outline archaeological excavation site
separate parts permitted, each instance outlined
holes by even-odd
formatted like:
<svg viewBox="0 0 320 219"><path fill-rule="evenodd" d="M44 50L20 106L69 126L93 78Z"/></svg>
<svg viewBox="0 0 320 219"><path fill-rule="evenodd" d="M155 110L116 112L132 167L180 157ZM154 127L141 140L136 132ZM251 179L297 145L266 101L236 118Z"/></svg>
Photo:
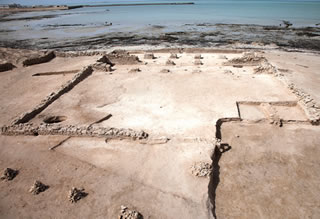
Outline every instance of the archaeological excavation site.
<svg viewBox="0 0 320 219"><path fill-rule="evenodd" d="M174 49L118 50L82 52L41 51L0 48L0 80L0 124L1 128L0 143L0 218L117 218L121 219L148 218L152 219L259 218L320 218L320 58L319 54L295 52L266 50L178 48Z"/></svg>

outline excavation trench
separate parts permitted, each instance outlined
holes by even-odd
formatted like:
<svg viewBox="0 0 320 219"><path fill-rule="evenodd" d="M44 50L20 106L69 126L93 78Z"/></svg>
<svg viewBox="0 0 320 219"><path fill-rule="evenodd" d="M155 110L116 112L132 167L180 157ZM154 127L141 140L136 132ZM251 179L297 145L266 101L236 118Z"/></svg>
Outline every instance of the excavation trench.
<svg viewBox="0 0 320 219"><path fill-rule="evenodd" d="M239 118L222 118L217 120L216 125L216 131L215 135L216 139L216 143L214 147L214 151L211 156L212 164L211 163L212 169L210 180L208 186L208 194L209 202L210 202L208 206L209 215L214 216L212 217L217 218L216 213L216 194L217 188L220 182L220 167L219 162L222 156L222 154L230 150L231 148L230 144L225 143L221 143L222 136L221 131L222 124L225 122L241 121L241 119Z"/></svg>

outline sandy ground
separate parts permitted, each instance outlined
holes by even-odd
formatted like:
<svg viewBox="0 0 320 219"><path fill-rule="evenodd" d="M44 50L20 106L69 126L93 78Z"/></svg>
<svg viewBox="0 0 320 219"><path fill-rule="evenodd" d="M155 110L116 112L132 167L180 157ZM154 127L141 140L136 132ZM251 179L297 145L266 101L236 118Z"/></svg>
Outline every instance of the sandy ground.
<svg viewBox="0 0 320 219"><path fill-rule="evenodd" d="M266 124L243 124L231 123L222 126L222 133L223 141L228 143L232 148L222 155L218 164L220 167L220 181L216 190L216 218L319 218L320 214L319 182L320 178L319 171L319 155L320 131L318 127L290 125L281 128Z"/></svg>
<svg viewBox="0 0 320 219"><path fill-rule="evenodd" d="M55 101L28 122L40 126L48 116L60 116L64 118L58 125L91 125L99 127L129 128L135 130L143 130L149 134L147 141L135 141L131 139L109 139L93 137L77 137L47 135L31 136L0 136L0 169L10 168L19 169L19 174L11 181L0 181L0 218L117 218L122 204L138 211L146 218L238 218L316 218L320 217L319 161L320 127L309 123L306 110L297 96L282 81L289 81L310 94L318 104L319 56L315 54L266 51L261 53L282 75L281 80L273 74L255 74L256 65L232 66L223 63L237 57L242 57L243 53L202 53L201 65L196 65L194 56L201 53L186 52L178 54L179 59L172 59L176 65L166 65L170 52L155 53L156 59L144 59L144 51L134 53L143 62L133 65L115 65L112 72L95 71L89 76ZM13 50L10 60L18 66L13 70L0 73L0 125L9 125L18 115L31 109L47 96L73 77L73 73L42 76L31 76L37 73L77 70L96 61L97 56L82 56L70 58L57 57L50 62L23 68ZM192 174L191 167L198 162L206 162L213 166L211 177L198 177ZM76 203L68 201L68 191L73 187L83 187L88 195ZM51 187L37 196L27 192L36 179ZM217 136L228 149L222 154L215 150ZM225 123L215 123L226 117ZM141 71L129 72L137 67ZM160 73L164 69L169 69L168 73ZM53 151L48 148L58 145Z"/></svg>

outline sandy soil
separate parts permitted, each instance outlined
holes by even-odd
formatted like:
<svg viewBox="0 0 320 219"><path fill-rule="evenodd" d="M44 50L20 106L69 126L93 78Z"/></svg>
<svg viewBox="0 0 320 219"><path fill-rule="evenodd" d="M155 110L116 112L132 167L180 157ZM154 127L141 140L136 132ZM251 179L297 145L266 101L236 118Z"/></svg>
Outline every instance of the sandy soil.
<svg viewBox="0 0 320 219"><path fill-rule="evenodd" d="M242 63L232 64L232 59L245 57L241 51L222 51L200 52L192 49L178 54L178 59L170 58L170 50L154 52L155 59L146 59L148 51L135 51L130 54L138 56L141 62L133 64L116 64L111 72L95 70L26 123L17 126L47 126L45 118L59 116L62 120L49 125L54 127L72 125L79 127L83 125L94 127L111 127L119 129L143 130L150 135L146 139L91 137L81 137L81 133L72 136L52 135L26 136L22 134L15 136L7 136L3 128L0 137L0 170L10 167L20 171L12 181L0 181L0 218L118 218L122 204L139 212L146 218L318 218L320 214L319 159L320 130L317 122L311 124L309 110L316 110L319 105L318 86L319 56L314 54L273 51L256 52L257 57L265 57L266 62L277 70L272 74L268 71L256 73L256 68L266 63ZM51 93L56 91L76 75L69 72L97 62L98 56L57 57L47 63L22 67L22 51L2 49L2 60L14 63L17 67L12 70L0 73L0 126L10 125L21 113L29 111ZM212 166L211 177L195 176L191 167L200 161ZM72 187L83 188L88 195L75 203L69 202L68 193ZM292 83L312 96L312 106L304 103L304 99L286 86ZM36 196L28 191L36 180L48 185L48 189ZM61 72L37 77L31 75L48 72ZM176 65L167 65L169 58ZM195 59L200 53L202 58Z"/></svg>

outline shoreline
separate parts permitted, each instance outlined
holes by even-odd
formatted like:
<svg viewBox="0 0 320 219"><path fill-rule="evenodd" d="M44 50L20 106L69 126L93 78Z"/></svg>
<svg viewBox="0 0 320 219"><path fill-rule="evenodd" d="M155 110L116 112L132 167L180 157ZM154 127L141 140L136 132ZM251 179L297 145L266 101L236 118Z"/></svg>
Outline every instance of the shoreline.
<svg viewBox="0 0 320 219"><path fill-rule="evenodd" d="M110 32L105 34L95 35L87 37L67 37L59 39L55 38L51 38L19 39L10 38L1 40L0 45L2 47L25 49L49 49L61 51L72 51L101 50L115 47L138 46L144 45L147 46L160 46L173 48L180 47L201 47L208 48L213 47L217 48L221 47L236 48L270 48L320 51L320 27L286 28L277 26L273 26L233 24L206 24L209 30L187 31L166 32L160 31L161 32L153 31L151 34L147 32ZM55 27L57 30L63 28L76 28L72 26ZM194 24L194 27L202 26L205 24ZM77 25L79 30L87 28Z"/></svg>

